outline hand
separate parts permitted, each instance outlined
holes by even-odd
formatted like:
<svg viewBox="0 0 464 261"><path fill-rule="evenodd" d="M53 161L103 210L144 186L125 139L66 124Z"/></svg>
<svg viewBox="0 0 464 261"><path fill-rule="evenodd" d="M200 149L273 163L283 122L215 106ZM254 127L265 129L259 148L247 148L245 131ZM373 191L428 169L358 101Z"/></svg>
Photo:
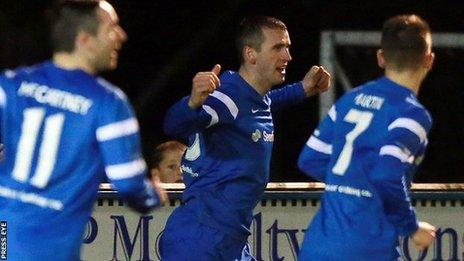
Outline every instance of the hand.
<svg viewBox="0 0 464 261"><path fill-rule="evenodd" d="M222 67L217 63L212 70L207 72L200 72L196 74L192 81L192 88L190 97L188 102L188 106L192 109L196 109L203 105L210 93L214 92L217 87L219 87L220 83L218 76Z"/></svg>
<svg viewBox="0 0 464 261"><path fill-rule="evenodd" d="M307 96L310 96L327 91L330 86L330 79L331 77L329 73L321 66L313 66L307 73L302 81L303 86Z"/></svg>
<svg viewBox="0 0 464 261"><path fill-rule="evenodd" d="M435 235L435 227L429 223L420 221L419 223L419 227L417 230L411 237L417 249L421 251L425 249L434 241Z"/></svg>
<svg viewBox="0 0 464 261"><path fill-rule="evenodd" d="M168 200L168 196L166 190L160 186L160 184L161 182L159 177L157 176L150 178L153 187L158 195L159 200L160 198L161 205L164 205Z"/></svg>

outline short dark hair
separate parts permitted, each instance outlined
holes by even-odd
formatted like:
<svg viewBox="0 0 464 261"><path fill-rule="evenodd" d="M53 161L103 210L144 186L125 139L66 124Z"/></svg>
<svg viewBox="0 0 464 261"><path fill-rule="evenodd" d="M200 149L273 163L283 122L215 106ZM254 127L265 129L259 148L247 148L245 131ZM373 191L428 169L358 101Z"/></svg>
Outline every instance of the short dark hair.
<svg viewBox="0 0 464 261"><path fill-rule="evenodd" d="M85 31L93 35L96 35L98 31L99 19L97 12L97 8L99 5L100 0L64 0L58 2L54 7L51 25L51 39L54 53L62 51L67 52L72 52L75 47L75 41L76 37L80 31Z"/></svg>
<svg viewBox="0 0 464 261"><path fill-rule="evenodd" d="M431 33L428 23L419 16L410 14L408 15L401 15L395 16L389 19L384 23L382 33L381 46L386 62L393 67L393 69L400 71L411 69L416 69L423 63L424 55L428 47L426 39L427 34Z"/></svg>
<svg viewBox="0 0 464 261"><path fill-rule="evenodd" d="M243 55L243 48L246 46L250 46L256 50L260 52L261 44L265 41L264 36L262 28L287 30L286 25L282 21L278 19L273 17L261 16L256 16L243 19L240 24L236 38L236 47L238 52L238 56L241 64L244 62Z"/></svg>
<svg viewBox="0 0 464 261"><path fill-rule="evenodd" d="M164 159L163 156L166 151L174 150L183 151L187 148L187 146L177 141L168 141L160 144L156 147L152 157L151 156L150 168L158 168L161 161Z"/></svg>

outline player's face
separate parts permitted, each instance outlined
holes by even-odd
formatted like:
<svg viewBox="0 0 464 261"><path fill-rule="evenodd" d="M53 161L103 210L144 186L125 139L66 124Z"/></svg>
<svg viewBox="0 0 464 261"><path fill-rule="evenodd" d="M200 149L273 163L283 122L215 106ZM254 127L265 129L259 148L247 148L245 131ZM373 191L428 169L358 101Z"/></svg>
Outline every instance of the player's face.
<svg viewBox="0 0 464 261"><path fill-rule="evenodd" d="M256 61L257 71L262 81L266 83L271 87L283 83L286 75L286 68L288 64L292 59L289 48L291 43L289 35L287 30L264 28L263 33L265 39L261 46L260 52L257 52L257 57Z"/></svg>
<svg viewBox="0 0 464 261"><path fill-rule="evenodd" d="M181 162L183 151L179 150L168 150L163 153L163 160L159 163L158 172L159 170L159 175L161 182L166 183L173 183L177 182L182 181Z"/></svg>
<svg viewBox="0 0 464 261"><path fill-rule="evenodd" d="M127 36L125 32L119 24L119 19L113 7L107 1L101 1L98 13L100 22L97 35L95 37L94 59L93 62L96 70L101 71L110 69L114 69L117 67L118 59L118 54L123 42L127 41Z"/></svg>

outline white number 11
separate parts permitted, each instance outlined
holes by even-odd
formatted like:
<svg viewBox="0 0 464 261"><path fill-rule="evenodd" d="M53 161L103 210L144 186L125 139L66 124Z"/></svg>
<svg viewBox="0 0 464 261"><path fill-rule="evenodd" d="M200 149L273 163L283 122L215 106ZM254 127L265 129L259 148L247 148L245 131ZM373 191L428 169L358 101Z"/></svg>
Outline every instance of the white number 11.
<svg viewBox="0 0 464 261"><path fill-rule="evenodd" d="M13 178L19 182L26 183L30 174L31 165L35 149L35 146L39 131L44 120L45 113L45 109L41 108L28 108L23 113L22 132L18 144L14 168L12 174ZM43 135L40 147L39 155L35 172L29 182L34 186L40 188L44 188L47 184L52 173L56 161L56 157L64 121L65 116L61 113L46 116Z"/></svg>
<svg viewBox="0 0 464 261"><path fill-rule="evenodd" d="M332 173L342 176L345 172L350 164L353 151L353 144L356 138L363 132L367 129L370 124L373 117L373 113L366 111L360 111L355 109L351 109L344 118L344 121L355 124L355 128L345 136L346 140L345 144L338 158L336 163L332 169Z"/></svg>

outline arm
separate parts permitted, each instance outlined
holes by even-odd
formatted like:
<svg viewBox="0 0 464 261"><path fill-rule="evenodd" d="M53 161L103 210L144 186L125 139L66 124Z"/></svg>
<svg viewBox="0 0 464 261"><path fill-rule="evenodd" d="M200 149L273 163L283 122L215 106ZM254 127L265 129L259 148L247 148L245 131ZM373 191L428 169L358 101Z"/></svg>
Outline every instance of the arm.
<svg viewBox="0 0 464 261"><path fill-rule="evenodd" d="M185 138L194 133L202 129L210 119L211 117L204 111L202 107L195 109L190 108L188 105L189 100L189 96L183 98L169 109L165 117L164 122L163 128L165 133L171 136L178 138Z"/></svg>
<svg viewBox="0 0 464 261"><path fill-rule="evenodd" d="M301 171L319 181L325 182L327 170L332 152L332 139L334 122L336 118L335 104L330 110L328 114L320 124L313 134L308 140L301 153L300 154L298 162L298 166Z"/></svg>
<svg viewBox="0 0 464 261"><path fill-rule="evenodd" d="M7 97L6 93L3 86L7 84L6 76L4 72L1 76L0 74L0 112L0 116L4 114L2 113L1 112L2 111L3 111L6 105ZM0 137L0 161L3 161L4 157L4 152L3 137ZM1 119L0 117L0 121L1 122L2 122Z"/></svg>
<svg viewBox="0 0 464 261"><path fill-rule="evenodd" d="M276 111L285 108L302 101L307 97L312 96L319 93L325 92L329 88L330 84L330 75L323 67L313 66L307 73L302 81L294 84L289 84L284 87L279 89L273 90L268 94L272 102L271 105L273 111Z"/></svg>
<svg viewBox="0 0 464 261"><path fill-rule="evenodd" d="M186 138L195 133L207 128L222 124L233 122L238 115L238 108L233 99L233 94L223 88L216 90L220 83L217 74L221 68L217 64L211 72L201 72L196 75L193 81L192 91L190 96L185 97L171 107L167 112L164 123L164 130L166 134L179 138Z"/></svg>
<svg viewBox="0 0 464 261"><path fill-rule="evenodd" d="M422 162L425 155L426 150L428 143L428 139L425 139L424 143L422 143L411 165L407 171L406 174L406 183L408 186L408 188L410 188L412 184L414 177L415 173L416 173L419 166Z"/></svg>
<svg viewBox="0 0 464 261"><path fill-rule="evenodd" d="M130 207L139 212L145 213L161 205L166 198L165 192L158 188L154 188L150 183L146 177L146 163L142 157L140 145L139 128L138 123L132 112L130 106L124 97L120 97L110 94L102 103L101 109L104 113L99 113L98 125L96 132L96 136L100 151L104 162L106 175L115 187L122 199L126 201Z"/></svg>
<svg viewBox="0 0 464 261"><path fill-rule="evenodd" d="M421 234L419 223L409 197L408 171L411 169L415 157L420 151L425 142L427 133L431 125L431 120L424 110L416 111L405 113L405 116L398 118L391 123L388 128L389 132L386 140L379 151L379 157L373 169L370 173L370 179L382 199L387 217L396 228L398 235L406 236L410 236L417 232Z"/></svg>
<svg viewBox="0 0 464 261"><path fill-rule="evenodd" d="M281 88L270 91L268 95L271 100L271 107L272 111L277 111L283 109L300 102L304 100L307 96L307 95L303 87L302 82L291 84L285 86Z"/></svg>

